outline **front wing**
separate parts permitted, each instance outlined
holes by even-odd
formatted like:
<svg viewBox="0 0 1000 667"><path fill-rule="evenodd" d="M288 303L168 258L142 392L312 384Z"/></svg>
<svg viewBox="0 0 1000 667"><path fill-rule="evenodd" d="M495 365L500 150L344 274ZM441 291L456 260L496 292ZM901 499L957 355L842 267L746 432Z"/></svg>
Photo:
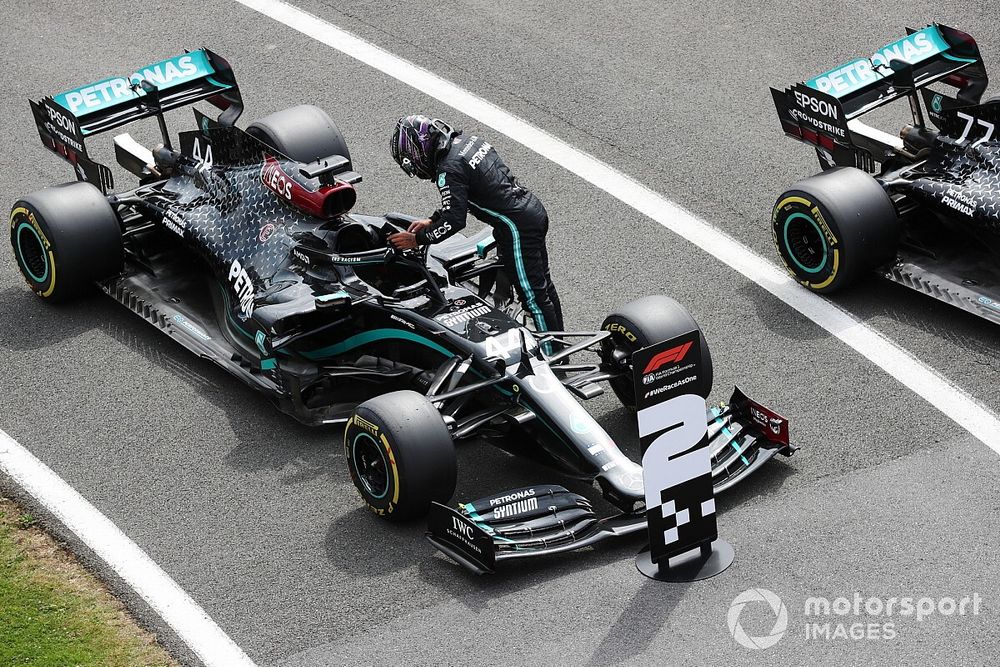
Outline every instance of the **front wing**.
<svg viewBox="0 0 1000 667"><path fill-rule="evenodd" d="M436 548L470 571L479 574L495 572L499 561L560 553L583 548L613 537L622 537L646 529L645 507L639 507L633 512L598 518L589 500L558 485L542 485L507 491L455 507L434 503L429 514L427 538ZM797 448L789 443L787 420L748 398L737 388L729 402L707 410L708 434L715 494L721 493L742 481L779 453L789 457Z"/></svg>

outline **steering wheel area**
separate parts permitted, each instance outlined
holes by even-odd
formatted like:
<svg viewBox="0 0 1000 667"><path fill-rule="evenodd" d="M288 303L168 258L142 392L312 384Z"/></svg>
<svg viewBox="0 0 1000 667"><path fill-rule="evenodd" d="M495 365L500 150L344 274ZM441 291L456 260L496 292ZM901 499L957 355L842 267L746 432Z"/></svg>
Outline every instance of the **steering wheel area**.
<svg viewBox="0 0 1000 667"><path fill-rule="evenodd" d="M388 296L402 300L424 295L441 302L446 302L438 280L428 267L430 245L425 245L412 249L400 250L393 247L388 241L389 236L404 230L388 221L380 227L352 224L340 231L335 245L337 252L332 258L334 264L352 268L360 278Z"/></svg>

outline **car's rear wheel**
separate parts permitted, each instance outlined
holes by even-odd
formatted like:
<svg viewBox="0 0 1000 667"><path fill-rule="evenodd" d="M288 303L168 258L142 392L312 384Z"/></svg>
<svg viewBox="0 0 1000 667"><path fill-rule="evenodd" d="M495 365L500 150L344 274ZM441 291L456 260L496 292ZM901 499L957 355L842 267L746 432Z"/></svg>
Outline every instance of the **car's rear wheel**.
<svg viewBox="0 0 1000 667"><path fill-rule="evenodd" d="M359 405L354 411L345 429L344 444L350 475L360 495L372 512L387 520L400 521L424 516L433 501L447 503L454 493L457 473L456 457L452 438L438 410L422 395L412 391L397 391L373 398Z"/></svg>
<svg viewBox="0 0 1000 667"><path fill-rule="evenodd" d="M50 301L66 300L78 294L94 281L109 278L123 270L124 254L121 227L117 216L104 195L94 186L85 182L72 182L51 187L32 193L15 202L10 213L10 239L18 267L31 289L39 296Z"/></svg>
<svg viewBox="0 0 1000 667"><path fill-rule="evenodd" d="M306 164L333 155L340 155L350 160L350 154L346 141L337 126L323 110L313 105L300 105L273 113L250 124L246 132L293 160Z"/></svg>
<svg viewBox="0 0 1000 667"><path fill-rule="evenodd" d="M634 381L634 370L631 360L634 352L658 343L667 341L691 331L699 331L701 352L701 375L698 385L691 388L696 393L707 398L711 391L713 380L713 372L710 350L698 324L686 309L675 300L663 295L651 295L630 302L606 317L601 328L610 332L611 336L602 342L601 357L607 365L625 370L623 374L609 381L610 386L623 405L629 408L636 408L636 399Z"/></svg>
<svg viewBox="0 0 1000 667"><path fill-rule="evenodd" d="M864 273L891 261L896 255L901 226L893 202L880 184L869 174L855 168L835 168L797 182L777 199L772 216L772 233L775 246L788 271L803 285L815 292L828 293L846 287Z"/></svg>

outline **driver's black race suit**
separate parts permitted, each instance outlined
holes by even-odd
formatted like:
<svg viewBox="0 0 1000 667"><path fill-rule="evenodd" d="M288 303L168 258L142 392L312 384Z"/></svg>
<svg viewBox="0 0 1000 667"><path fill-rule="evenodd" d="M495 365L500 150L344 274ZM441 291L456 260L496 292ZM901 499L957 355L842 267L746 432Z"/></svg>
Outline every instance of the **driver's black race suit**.
<svg viewBox="0 0 1000 667"><path fill-rule="evenodd" d="M539 331L563 331L563 320L558 294L551 280L545 239L548 229L548 218L545 208L536 196L518 183L490 143L478 136L460 137L454 138L446 153L438 157L436 183L441 195L441 207L431 216L432 224L416 234L418 244L440 242L465 227L467 213L492 226L506 277L514 287L524 308L531 316Z"/></svg>

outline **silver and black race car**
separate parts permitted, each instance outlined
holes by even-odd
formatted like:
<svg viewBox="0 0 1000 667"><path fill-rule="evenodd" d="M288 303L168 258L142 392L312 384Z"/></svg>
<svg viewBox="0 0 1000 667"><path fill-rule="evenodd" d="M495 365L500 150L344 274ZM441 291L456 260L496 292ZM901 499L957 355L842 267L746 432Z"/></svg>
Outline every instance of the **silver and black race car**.
<svg viewBox="0 0 1000 667"><path fill-rule="evenodd" d="M74 165L79 180L28 194L13 205L9 229L17 263L30 288L45 300L68 300L92 283L200 357L208 359L272 398L279 408L309 425L340 424L350 476L371 512L390 520L412 519L431 512L431 541L471 569L484 572L501 559L564 550L645 528L642 473L579 403L602 394L605 381L627 407L636 403L632 352L699 329L685 309L664 295L640 298L608 316L599 330L537 332L528 327L501 274L490 229L472 236L459 235L418 251L396 251L385 240L415 218L397 214L370 216L351 213L359 180L343 136L325 112L313 106L294 106L251 123L245 130L234 126L244 106L230 65L207 49L31 103L43 143ZM619 514L599 520L588 500L557 486L528 487L448 509L456 484L455 443L489 433L500 447L551 465L566 474L594 482ZM719 492L737 483L778 453L791 454L785 421L737 392L731 402L709 411L713 479ZM91 136L147 117L159 123L163 144L150 151L124 133L113 138L117 163L138 179L138 187L115 192L111 170L89 158L84 142ZM223 111L215 119L195 109L196 130L180 133L174 149L162 112L205 100ZM696 391L706 398L711 388L711 358L702 340ZM459 518L473 538L456 546L443 524ZM681 354L657 371L684 380Z"/></svg>
<svg viewBox="0 0 1000 667"><path fill-rule="evenodd" d="M979 48L972 37L949 26L933 24L881 48L869 57L859 58L782 91L771 90L784 133L815 147L823 172L798 182L776 199L771 227L775 245L789 272L811 291L829 293L845 287L867 271L876 270L889 279L995 322L1000 322L1000 135L1000 96L981 101L988 81ZM863 123L859 117L893 101L907 99L913 121L892 135Z"/></svg>

